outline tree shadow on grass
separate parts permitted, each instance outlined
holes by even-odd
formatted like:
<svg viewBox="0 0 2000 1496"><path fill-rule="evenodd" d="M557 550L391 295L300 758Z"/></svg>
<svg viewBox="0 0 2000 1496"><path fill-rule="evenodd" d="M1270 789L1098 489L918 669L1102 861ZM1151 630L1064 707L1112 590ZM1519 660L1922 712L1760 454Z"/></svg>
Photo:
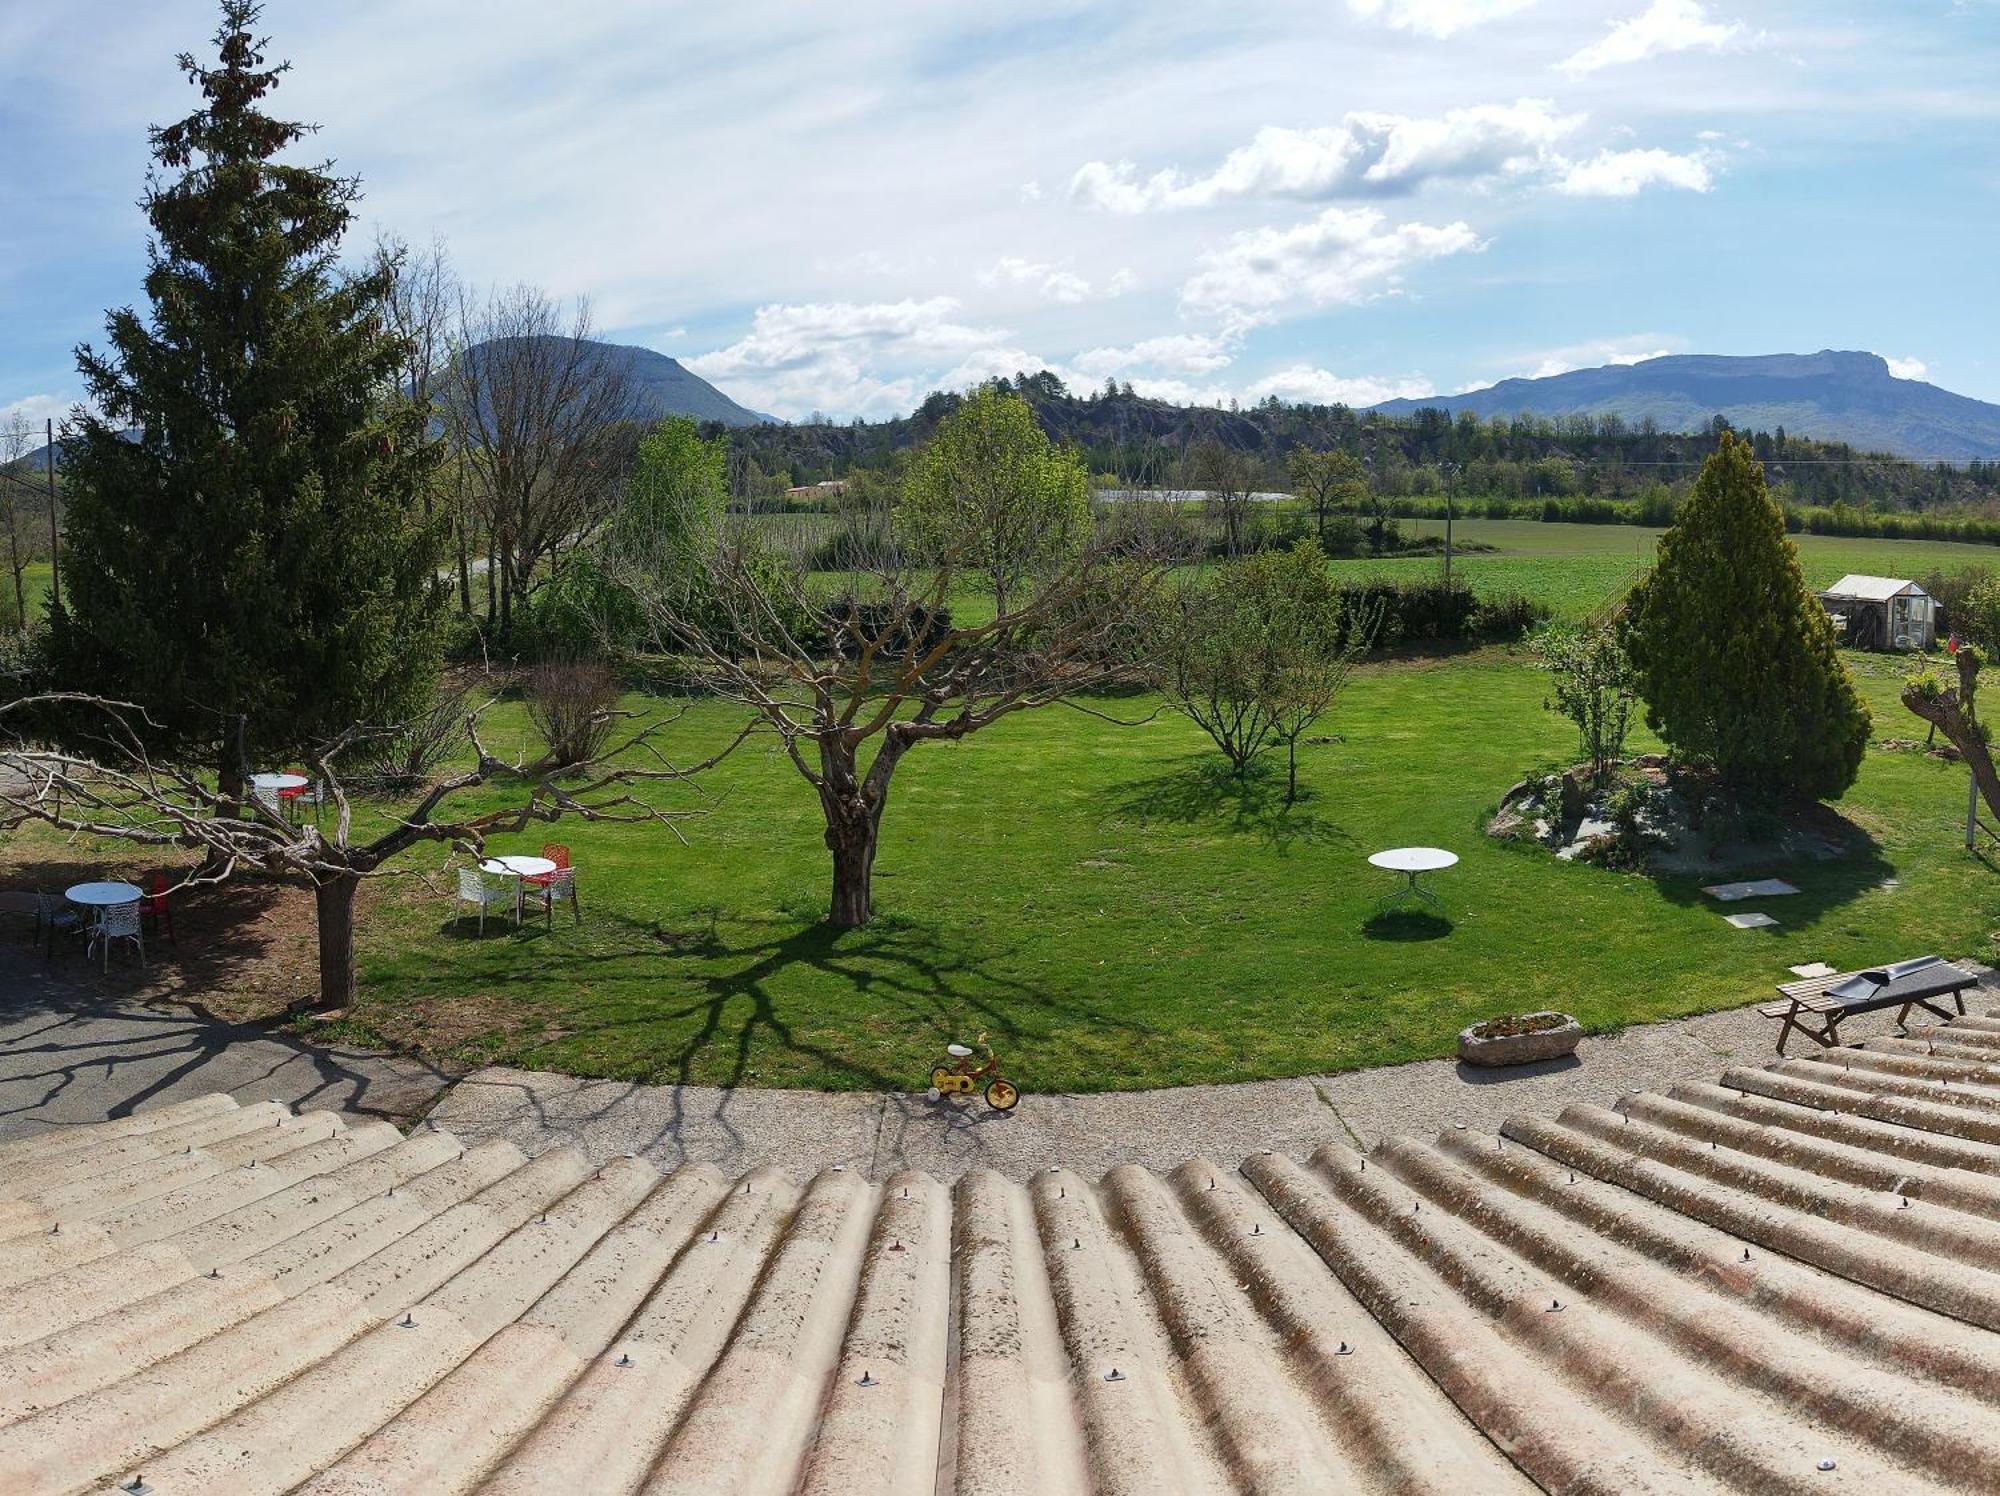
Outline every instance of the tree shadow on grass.
<svg viewBox="0 0 2000 1496"><path fill-rule="evenodd" d="M1720 916L1735 913L1769 912L1778 922L1770 934L1811 928L1867 893L1893 883L1898 871L1873 835L1827 805L1810 812L1815 822L1845 847L1839 855L1822 859L1800 854L1744 861L1706 871L1652 871L1646 875L1661 895L1676 905L1710 907ZM1779 877L1800 889L1796 894L1722 902L1702 892L1706 886Z"/></svg>
<svg viewBox="0 0 2000 1496"><path fill-rule="evenodd" d="M1451 920L1425 910L1397 909L1377 913L1362 923L1361 932L1366 938L1378 941L1403 943L1424 942L1445 938L1455 928Z"/></svg>
<svg viewBox="0 0 2000 1496"><path fill-rule="evenodd" d="M1286 776L1269 762L1255 761L1239 775L1225 760L1204 754L1167 773L1117 786L1100 793L1104 811L1117 818L1147 824L1221 825L1237 833L1255 835L1282 851L1295 843L1318 845L1354 842L1351 834L1310 807L1316 793L1303 787L1296 801L1286 803Z"/></svg>
<svg viewBox="0 0 2000 1496"><path fill-rule="evenodd" d="M571 1034L585 1029L609 1037L621 1029L637 1030L651 1049L643 1082L669 1091L654 1143L681 1138L692 1128L716 1127L740 1148L735 1087L759 1083L752 1068L773 1044L862 1091L915 1092L928 1085L928 1073L903 1073L869 1061L865 1033L848 1045L800 1032L801 1027L825 1024L825 1005L798 1004L782 988L802 975L846 994L859 1026L887 1024L934 1038L940 1060L945 1042L990 1033L1003 1058L1012 1040L1037 1039L1035 1015L1046 1015L1050 1025L1079 1023L1124 1031L1133 1044L1154 1038L1153 1032L1102 1007L1053 997L1015 975L1019 953L1012 949L951 950L929 929L881 917L863 930L838 930L820 919L782 923L768 938L732 938L715 924L680 934L623 922L617 939L593 953L563 958L602 969L614 965L640 968L675 989L663 1005L593 1022L587 1011L563 1015ZM696 1085L720 1088L724 1096L692 1107L684 1089ZM625 1087L607 1087L599 1112L617 1105ZM580 1118L566 1097L563 1126L575 1126Z"/></svg>

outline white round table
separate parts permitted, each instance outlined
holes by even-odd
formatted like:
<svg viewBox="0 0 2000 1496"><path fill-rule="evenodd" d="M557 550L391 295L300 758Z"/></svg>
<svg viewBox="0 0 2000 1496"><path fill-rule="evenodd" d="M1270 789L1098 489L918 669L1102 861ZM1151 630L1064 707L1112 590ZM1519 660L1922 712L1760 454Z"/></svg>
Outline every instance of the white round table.
<svg viewBox="0 0 2000 1496"><path fill-rule="evenodd" d="M523 915L526 882L529 878L549 875L557 870L557 864L548 858L530 855L510 855L486 858L479 865L482 871L494 876L511 877L516 880L515 917L518 925Z"/></svg>
<svg viewBox="0 0 2000 1496"><path fill-rule="evenodd" d="M258 773L251 776L251 785L256 789L274 792L304 789L309 782L306 776L294 773Z"/></svg>
<svg viewBox="0 0 2000 1496"><path fill-rule="evenodd" d="M77 884L66 889L65 898L72 904L98 908L116 907L140 901L144 891L135 885L118 881L97 881Z"/></svg>
<svg viewBox="0 0 2000 1496"><path fill-rule="evenodd" d="M1412 895L1436 908L1442 907L1438 899L1418 883L1418 876L1422 873L1442 870L1455 865L1460 859L1455 853L1436 847L1402 847L1389 849L1370 855L1367 860L1373 866L1386 870L1403 873L1407 880L1406 885L1377 902L1378 909L1386 908Z"/></svg>

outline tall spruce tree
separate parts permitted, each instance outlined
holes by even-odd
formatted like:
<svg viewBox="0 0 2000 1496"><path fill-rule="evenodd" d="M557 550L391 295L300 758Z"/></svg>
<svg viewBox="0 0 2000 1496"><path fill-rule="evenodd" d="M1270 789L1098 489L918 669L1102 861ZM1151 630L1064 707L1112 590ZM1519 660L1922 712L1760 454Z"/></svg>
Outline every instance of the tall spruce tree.
<svg viewBox="0 0 2000 1496"><path fill-rule="evenodd" d="M393 396L402 347L380 315L394 267L378 261L350 273L336 259L359 193L356 180L278 159L313 127L274 119L259 108L289 65L265 66L256 0L224 0L214 68L184 53L178 64L205 100L194 114L150 133L155 162L142 203L152 228L145 285L151 317L123 308L107 315L108 353L81 346L76 356L96 411L76 416L67 447L64 593L51 630L63 684L143 705L159 729L151 750L187 764L212 764L232 796L246 765L276 763L352 724L396 717L436 669L441 534L419 518L421 487L440 456L428 435L429 411Z"/></svg>
<svg viewBox="0 0 2000 1496"><path fill-rule="evenodd" d="M1830 620L1809 587L1750 445L1725 433L1659 545L1655 568L1630 594L1624 635L1650 725L1680 754L1712 764L1729 783L1746 792L1836 799L1854 782L1872 722L1838 655Z"/></svg>

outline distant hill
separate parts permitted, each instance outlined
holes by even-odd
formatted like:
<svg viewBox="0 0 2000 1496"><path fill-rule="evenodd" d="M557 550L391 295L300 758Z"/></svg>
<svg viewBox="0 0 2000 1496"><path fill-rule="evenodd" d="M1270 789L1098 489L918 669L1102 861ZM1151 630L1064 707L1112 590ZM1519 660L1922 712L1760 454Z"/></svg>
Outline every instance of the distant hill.
<svg viewBox="0 0 2000 1496"><path fill-rule="evenodd" d="M773 424L775 418L742 406L665 354L639 346L594 342L588 345L593 362L616 370L632 383L637 394L642 419L655 420L671 415L680 415L733 427ZM474 345L465 356L476 360L498 345L498 341Z"/></svg>
<svg viewBox="0 0 2000 1496"><path fill-rule="evenodd" d="M592 359L606 361L630 379L637 393L640 418L651 421L675 414L732 427L776 424L777 418L745 408L665 354L643 347L595 342L590 344ZM38 445L15 465L20 471L41 471L47 447ZM477 359L491 344L476 344L467 356ZM63 465L64 454L59 442L56 457L58 469Z"/></svg>
<svg viewBox="0 0 2000 1496"><path fill-rule="evenodd" d="M1700 431L1719 413L1738 429L1785 432L1915 459L1971 460L2000 458L2000 407L1920 381L1893 377L1884 358L1867 352L1824 350L1815 354L1749 356L1675 355L1536 378L1516 378L1460 395L1386 401L1371 408L1385 414L1408 414L1420 409L1469 411L1481 417L1529 414L1541 417L1619 415L1631 426L1650 419L1659 431Z"/></svg>

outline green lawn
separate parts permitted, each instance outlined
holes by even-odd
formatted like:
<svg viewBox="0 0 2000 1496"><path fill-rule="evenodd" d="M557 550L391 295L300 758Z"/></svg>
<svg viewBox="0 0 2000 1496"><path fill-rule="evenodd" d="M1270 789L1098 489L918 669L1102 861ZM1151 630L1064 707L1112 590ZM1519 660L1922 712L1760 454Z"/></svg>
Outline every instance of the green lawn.
<svg viewBox="0 0 2000 1496"><path fill-rule="evenodd" d="M1992 924L1993 873L1959 848L1965 771L1914 753L1873 750L1844 810L1854 823L1855 855L1836 864L1786 868L1805 894L1776 904L1777 931L1736 932L1687 878L1658 881L1558 863L1538 850L1489 843L1479 827L1501 791L1526 769L1567 759L1574 734L1542 707L1543 681L1510 651L1366 671L1333 726L1344 738L1303 752L1304 803L1285 811L1275 779L1227 782L1205 740L1177 717L1124 728L1060 708L1020 717L956 747L922 746L903 764L885 824L874 927L835 937L821 923L829 877L810 793L768 745L744 751L702 787L710 814L685 826L685 846L657 828L562 826L554 835L574 850L588 922L476 939L452 922L446 893L409 881L382 893L364 923L363 997L350 1030L447 1055L651 1081L916 1088L945 1040L986 1031L1024 1086L1086 1090L1253 1078L1373 1065L1448 1053L1460 1025L1503 1011L1558 1006L1598 1031L1760 997L1796 961L1856 964L1923 952L1983 953ZM1434 880L1454 923L1443 939L1374 939L1366 924L1391 879L1364 864L1368 851L1408 842L1447 845L1464 861ZM1882 737L1912 737L1915 723L1895 702L1899 663L1853 655ZM722 739L734 717L704 703L673 730L687 757ZM501 850L533 850L540 835L511 838ZM498 736L520 731L520 717L501 713Z"/></svg>
<svg viewBox="0 0 2000 1496"><path fill-rule="evenodd" d="M1454 568L1482 592L1522 592L1547 604L1561 616L1582 616L1616 599L1649 564L1661 531L1630 526L1558 524L1526 520L1467 519L1454 523L1454 539L1493 545L1496 550L1454 557ZM2000 548L1973 544L1800 535L1794 537L1810 584L1822 588L1850 571L1912 578L1932 568L2000 567ZM1442 563L1436 555L1381 560L1356 559L1333 562L1336 571L1349 575L1435 575ZM1443 535L1443 521L1401 520L1405 535Z"/></svg>

